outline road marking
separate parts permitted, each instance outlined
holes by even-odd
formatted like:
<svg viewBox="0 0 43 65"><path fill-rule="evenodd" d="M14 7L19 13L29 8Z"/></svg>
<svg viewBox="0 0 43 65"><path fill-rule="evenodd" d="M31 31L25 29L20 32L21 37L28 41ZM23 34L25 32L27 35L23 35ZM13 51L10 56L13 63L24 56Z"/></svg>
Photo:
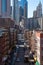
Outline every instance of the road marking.
<svg viewBox="0 0 43 65"><path fill-rule="evenodd" d="M34 62L34 60L29 60L30 62Z"/></svg>
<svg viewBox="0 0 43 65"><path fill-rule="evenodd" d="M24 45L16 45L16 47L25 47ZM26 45L26 47L28 47L30 46L28 45Z"/></svg>

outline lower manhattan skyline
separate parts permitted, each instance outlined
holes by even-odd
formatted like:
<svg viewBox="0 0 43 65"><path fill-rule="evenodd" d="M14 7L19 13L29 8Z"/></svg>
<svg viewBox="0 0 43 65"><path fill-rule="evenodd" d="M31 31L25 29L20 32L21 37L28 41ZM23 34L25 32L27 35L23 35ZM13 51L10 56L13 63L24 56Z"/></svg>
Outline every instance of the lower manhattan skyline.
<svg viewBox="0 0 43 65"><path fill-rule="evenodd" d="M36 10L37 5L39 4L40 1L42 3L42 13L43 13L43 0L35 0L35 1L34 0L27 0L28 1L28 18L32 17L33 16L33 11ZM11 2L11 5L12 5L12 2ZM12 0L11 0L12 1ZM19 1L20 1L20 0Z"/></svg>

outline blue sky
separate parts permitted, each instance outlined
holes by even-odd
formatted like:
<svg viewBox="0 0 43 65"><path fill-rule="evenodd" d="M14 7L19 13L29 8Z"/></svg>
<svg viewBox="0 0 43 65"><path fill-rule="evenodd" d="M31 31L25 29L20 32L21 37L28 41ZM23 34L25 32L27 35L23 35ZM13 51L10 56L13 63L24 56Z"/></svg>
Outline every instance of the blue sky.
<svg viewBox="0 0 43 65"><path fill-rule="evenodd" d="M41 1L42 5L42 12L43 10L43 0L27 0L28 2L28 17L32 17L33 15L33 11L37 9L36 8L39 2Z"/></svg>

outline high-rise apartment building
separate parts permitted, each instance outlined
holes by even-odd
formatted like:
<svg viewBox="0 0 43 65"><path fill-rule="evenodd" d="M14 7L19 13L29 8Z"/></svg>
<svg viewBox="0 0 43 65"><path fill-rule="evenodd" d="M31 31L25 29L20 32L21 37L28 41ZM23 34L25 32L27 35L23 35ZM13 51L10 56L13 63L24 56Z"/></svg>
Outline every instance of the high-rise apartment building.
<svg viewBox="0 0 43 65"><path fill-rule="evenodd" d="M10 0L0 0L0 16L3 17L10 17Z"/></svg>

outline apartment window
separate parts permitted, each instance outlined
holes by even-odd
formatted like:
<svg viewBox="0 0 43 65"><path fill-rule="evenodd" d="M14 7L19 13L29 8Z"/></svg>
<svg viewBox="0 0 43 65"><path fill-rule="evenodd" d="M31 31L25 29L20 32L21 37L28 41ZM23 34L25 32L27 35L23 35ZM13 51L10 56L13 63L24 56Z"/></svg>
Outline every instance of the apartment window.
<svg viewBox="0 0 43 65"><path fill-rule="evenodd" d="M43 52L43 48L42 46L42 50Z"/></svg>
<svg viewBox="0 0 43 65"><path fill-rule="evenodd" d="M42 62L43 60L43 55L42 57Z"/></svg>
<svg viewBox="0 0 43 65"><path fill-rule="evenodd" d="M41 42L41 46L43 46L43 39L41 39L40 44Z"/></svg>
<svg viewBox="0 0 43 65"><path fill-rule="evenodd" d="M35 43L37 43L37 40L35 38Z"/></svg>

